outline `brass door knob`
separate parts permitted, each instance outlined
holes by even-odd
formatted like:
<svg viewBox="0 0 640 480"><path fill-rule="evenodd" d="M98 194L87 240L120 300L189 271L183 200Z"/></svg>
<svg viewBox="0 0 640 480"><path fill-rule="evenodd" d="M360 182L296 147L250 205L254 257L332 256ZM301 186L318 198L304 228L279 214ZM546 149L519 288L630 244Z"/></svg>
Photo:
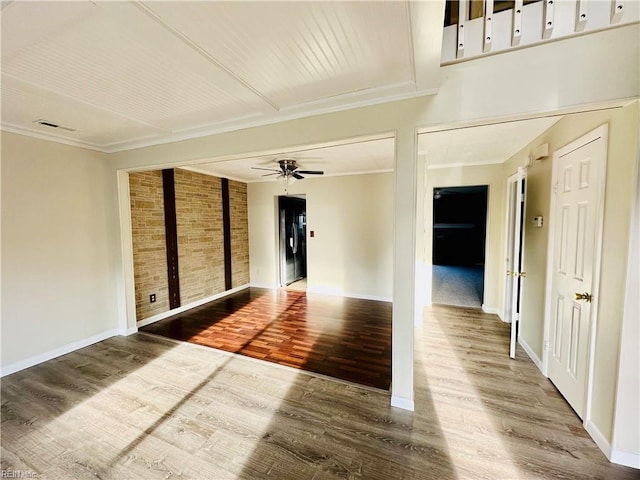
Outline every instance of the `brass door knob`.
<svg viewBox="0 0 640 480"><path fill-rule="evenodd" d="M526 272L522 272L517 275L522 278L526 278L527 277L527 273Z"/></svg>
<svg viewBox="0 0 640 480"><path fill-rule="evenodd" d="M507 277L508 276L510 276L514 275L514 272L513 272L509 270L506 272Z"/></svg>
<svg viewBox="0 0 640 480"><path fill-rule="evenodd" d="M584 293L577 293L576 291L575 296L575 300L584 300L589 303L592 302L592 295L586 292Z"/></svg>

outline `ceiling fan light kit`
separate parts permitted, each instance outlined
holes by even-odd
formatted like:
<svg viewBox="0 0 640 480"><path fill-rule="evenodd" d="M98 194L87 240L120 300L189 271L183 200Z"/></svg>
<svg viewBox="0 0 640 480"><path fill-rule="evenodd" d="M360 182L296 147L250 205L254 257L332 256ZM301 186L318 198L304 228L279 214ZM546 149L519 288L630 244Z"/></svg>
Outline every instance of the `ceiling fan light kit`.
<svg viewBox="0 0 640 480"><path fill-rule="evenodd" d="M276 161L280 167L278 169L274 168L252 167L252 169L272 172L263 175L264 177L271 176L276 176L277 181L284 181L285 185L285 193L288 193L288 185L296 180L300 180L306 178L302 175L323 175L325 172L318 170L300 170L296 160L294 159L289 158Z"/></svg>

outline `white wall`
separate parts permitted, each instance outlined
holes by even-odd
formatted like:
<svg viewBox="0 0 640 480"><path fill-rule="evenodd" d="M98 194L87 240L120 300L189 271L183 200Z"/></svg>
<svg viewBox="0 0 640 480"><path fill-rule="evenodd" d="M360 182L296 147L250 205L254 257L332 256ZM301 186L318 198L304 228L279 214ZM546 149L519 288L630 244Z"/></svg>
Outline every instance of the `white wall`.
<svg viewBox="0 0 640 480"><path fill-rule="evenodd" d="M289 194L306 194L307 209L307 274L308 290L312 292L377 298L391 300L393 284L392 256L393 252L393 173L310 178L296 182L289 188ZM278 282L277 259L277 197L284 194L282 183L275 182L249 183L248 192L250 254L250 272L252 285L265 286L275 286ZM316 233L313 239L309 236L312 230Z"/></svg>
<svg viewBox="0 0 640 480"><path fill-rule="evenodd" d="M433 189L439 187L489 185L487 221L484 295L483 304L485 310L502 315L505 271L504 236L505 198L506 178L504 177L502 164L495 165L469 166L431 169L427 168L426 173L425 208L425 237L424 260L428 272L432 264L433 226ZM428 133L426 137L428 143Z"/></svg>
<svg viewBox="0 0 640 480"><path fill-rule="evenodd" d="M637 152L635 198L630 240L624 313L622 327L619 362L620 368L617 385L616 406L616 413L614 429L612 460L632 466L640 469L640 324L640 174L640 148Z"/></svg>
<svg viewBox="0 0 640 480"><path fill-rule="evenodd" d="M614 407L618 374L618 363L626 279L627 257L637 157L638 127L638 100L625 107L566 116L508 161L504 169L507 174L515 171L518 165L523 165L532 148L542 143L549 143L550 152L554 152L606 122L609 126L608 153L606 176L604 221L602 245L602 265L600 279L591 409L586 415L605 440L611 442L615 411ZM537 162L527 171L527 199L525 217L524 270L528 273L523 290L521 312L521 337L539 358L543 356L546 267L547 249L549 230L548 222L543 228L534 228L531 220L538 215L549 216L551 189L551 163L550 159Z"/></svg>
<svg viewBox="0 0 640 480"><path fill-rule="evenodd" d="M82 342L97 335L112 335L117 325L115 279L113 267L117 252L112 241L117 238L114 228L114 172L107 168L106 156L96 152L13 134L2 132L2 253L1 257L2 293L2 361L3 373L12 366L76 342Z"/></svg>

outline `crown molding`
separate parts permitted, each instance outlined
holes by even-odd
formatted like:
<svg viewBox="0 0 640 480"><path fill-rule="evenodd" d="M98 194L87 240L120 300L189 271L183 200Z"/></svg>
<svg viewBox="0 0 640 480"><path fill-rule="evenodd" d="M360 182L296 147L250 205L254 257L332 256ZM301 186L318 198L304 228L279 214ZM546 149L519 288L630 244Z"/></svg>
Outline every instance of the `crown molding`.
<svg viewBox="0 0 640 480"><path fill-rule="evenodd" d="M39 139L91 150L103 153L108 153L106 150L95 144L53 134L41 132L28 128L3 122L0 125L0 130L7 132L31 137Z"/></svg>
<svg viewBox="0 0 640 480"><path fill-rule="evenodd" d="M395 85L369 89L328 98L321 100L284 108L272 114L262 115L253 114L225 122L191 128L166 134L161 134L156 138L151 139L147 137L108 144L95 144L51 133L44 133L28 128L4 122L0 124L0 130L78 147L85 148L104 153L114 153L171 143L249 128L263 126L302 118L409 99L424 96L435 95L438 89L415 91L415 84L410 81Z"/></svg>

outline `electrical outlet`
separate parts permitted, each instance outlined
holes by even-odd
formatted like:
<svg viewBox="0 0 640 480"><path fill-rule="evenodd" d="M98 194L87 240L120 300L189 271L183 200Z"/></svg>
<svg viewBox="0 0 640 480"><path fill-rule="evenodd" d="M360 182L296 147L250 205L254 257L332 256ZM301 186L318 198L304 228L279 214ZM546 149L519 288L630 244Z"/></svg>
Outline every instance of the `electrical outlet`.
<svg viewBox="0 0 640 480"><path fill-rule="evenodd" d="M155 294L150 294L150 303L155 303L156 301L156 294L154 293Z"/></svg>

